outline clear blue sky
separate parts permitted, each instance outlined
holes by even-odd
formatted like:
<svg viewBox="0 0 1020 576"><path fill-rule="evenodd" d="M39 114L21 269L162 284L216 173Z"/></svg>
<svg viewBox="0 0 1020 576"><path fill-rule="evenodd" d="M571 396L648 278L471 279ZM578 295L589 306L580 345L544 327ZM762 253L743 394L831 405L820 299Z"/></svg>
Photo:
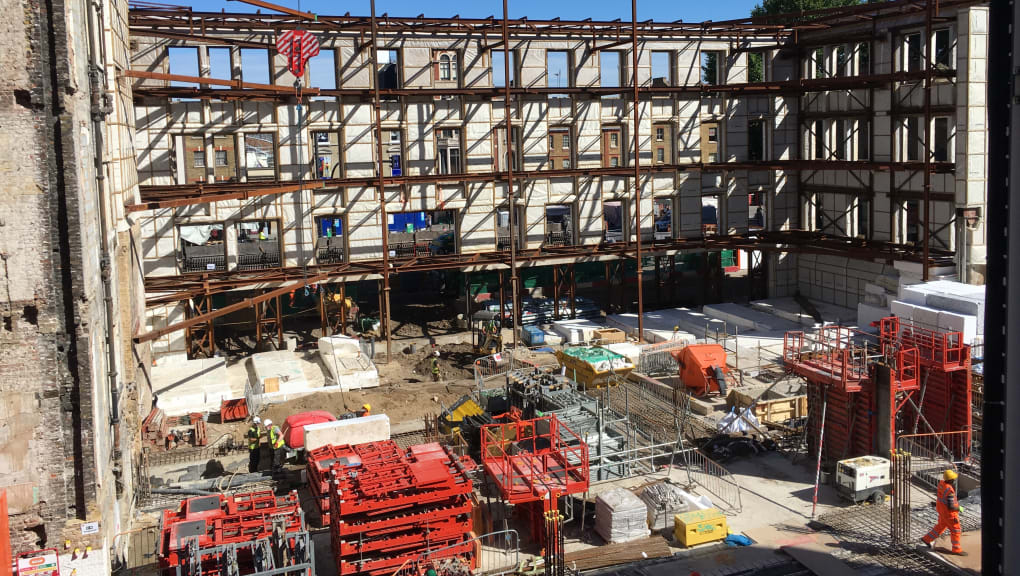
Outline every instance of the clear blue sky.
<svg viewBox="0 0 1020 576"><path fill-rule="evenodd" d="M665 21L683 20L689 22L709 20L724 20L749 16L751 8L761 0L638 0L638 20L651 19ZM582 19L590 17L597 20L611 20L619 18L627 22L631 17L631 4L624 0L607 1L603 0L509 0L510 16L540 19L559 17L566 19ZM376 0L377 14L388 13L394 16L416 16L424 12L428 17L448 17L457 14L463 17L502 16L502 2L498 0L480 0L457 2L446 1L428 2L405 0ZM326 15L342 14L349 11L353 15L367 15L371 12L369 0L338 2L334 0L301 0L300 9ZM241 2L222 0L197 0L190 5L196 10L213 11L254 12L256 8ZM298 8L298 0L282 0L275 3L294 8ZM188 4L182 0L166 0L171 3Z"/></svg>

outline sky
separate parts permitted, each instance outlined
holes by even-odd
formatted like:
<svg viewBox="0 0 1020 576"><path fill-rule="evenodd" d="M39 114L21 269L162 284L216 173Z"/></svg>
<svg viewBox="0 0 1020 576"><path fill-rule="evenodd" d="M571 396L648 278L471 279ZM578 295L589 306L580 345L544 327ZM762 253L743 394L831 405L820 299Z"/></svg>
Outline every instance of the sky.
<svg viewBox="0 0 1020 576"><path fill-rule="evenodd" d="M638 19L643 20L699 22L706 20L725 20L749 16L750 11L760 0L637 0ZM559 0L555 2L544 0L509 0L509 13L512 18L525 17L536 19L546 18L612 20L618 18L628 22L631 18L631 3L626 1ZM449 1L429 2L406 0L376 0L376 14L388 13L393 16L416 16L422 13L429 17L449 17L455 15L480 18L502 15L502 2L495 0L453 2ZM277 0L280 5L324 15L334 15L349 12L353 15L366 16L370 13L370 0L353 0L342 2L331 0ZM194 0L190 5L197 11L213 11L254 12L256 8L238 1L218 0ZM172 4L188 4L182 0L163 0Z"/></svg>

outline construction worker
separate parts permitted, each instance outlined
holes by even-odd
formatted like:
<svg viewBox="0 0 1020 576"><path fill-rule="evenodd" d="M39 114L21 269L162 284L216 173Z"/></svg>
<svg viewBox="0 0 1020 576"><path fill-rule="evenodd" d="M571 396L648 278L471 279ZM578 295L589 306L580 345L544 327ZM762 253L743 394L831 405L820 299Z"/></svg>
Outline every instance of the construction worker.
<svg viewBox="0 0 1020 576"><path fill-rule="evenodd" d="M934 548L934 542L945 530L949 530L953 555L967 556L961 545L961 524L959 520L960 506L956 495L955 482L958 477L957 472L951 469L946 469L943 475L943 479L938 485L936 507L938 514L938 522L922 539L923 543L930 548Z"/></svg>
<svg viewBox="0 0 1020 576"><path fill-rule="evenodd" d="M438 382L440 379L440 371L439 364L438 360L440 355L438 351L435 351L431 359L431 370L432 378L434 382Z"/></svg>
<svg viewBox="0 0 1020 576"><path fill-rule="evenodd" d="M258 471L260 459L262 431L260 426L261 420L257 415L252 419L252 423L247 431L246 436L248 444L249 454L249 472L254 473Z"/></svg>
<svg viewBox="0 0 1020 576"><path fill-rule="evenodd" d="M367 403L362 405L362 409L359 414L360 417L364 417L372 415L371 414L371 405Z"/></svg>
<svg viewBox="0 0 1020 576"><path fill-rule="evenodd" d="M284 438L279 427L273 424L271 420L267 419L264 423L268 436L269 443L273 453L272 464L272 471L276 473L282 470L285 452Z"/></svg>

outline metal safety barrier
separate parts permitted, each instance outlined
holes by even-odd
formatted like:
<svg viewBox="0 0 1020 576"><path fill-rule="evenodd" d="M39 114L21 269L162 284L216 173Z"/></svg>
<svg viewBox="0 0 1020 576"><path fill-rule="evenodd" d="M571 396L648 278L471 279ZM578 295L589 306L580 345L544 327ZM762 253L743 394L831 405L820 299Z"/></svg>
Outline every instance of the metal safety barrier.
<svg viewBox="0 0 1020 576"><path fill-rule="evenodd" d="M415 561L406 562L394 572L393 576L421 576L430 565L446 569L437 571L441 573L457 573L464 572L480 576L498 576L516 572L520 564L520 539L517 531L509 529L485 534L451 545L423 552ZM474 570L462 565L448 566L446 564L458 564L461 551L466 549L476 551Z"/></svg>
<svg viewBox="0 0 1020 576"><path fill-rule="evenodd" d="M936 489L944 470L957 467L962 464L973 464L969 457L971 452L969 431L958 431L904 435L896 438L896 447L899 451L911 453L911 469L914 479Z"/></svg>
<svg viewBox="0 0 1020 576"><path fill-rule="evenodd" d="M714 501L719 508L727 512L738 513L742 511L740 486L730 472L720 465L695 449L687 449L677 453L678 466L684 469L689 481L700 486L715 497ZM726 506L718 506L720 502Z"/></svg>

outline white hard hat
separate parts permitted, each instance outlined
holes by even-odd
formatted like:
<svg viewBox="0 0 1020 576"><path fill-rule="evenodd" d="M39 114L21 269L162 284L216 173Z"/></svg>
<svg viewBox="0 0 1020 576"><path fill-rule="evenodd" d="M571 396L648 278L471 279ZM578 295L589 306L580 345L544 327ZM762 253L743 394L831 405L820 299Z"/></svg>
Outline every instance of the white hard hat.
<svg viewBox="0 0 1020 576"><path fill-rule="evenodd" d="M267 428L268 427L272 425L272 420L268 419L267 418L264 422L264 424Z"/></svg>
<svg viewBox="0 0 1020 576"><path fill-rule="evenodd" d="M434 356L438 357L440 356L440 352L438 350L434 352Z"/></svg>
<svg viewBox="0 0 1020 576"><path fill-rule="evenodd" d="M257 424L261 422L261 420L259 416L254 416L253 421L253 422Z"/></svg>

